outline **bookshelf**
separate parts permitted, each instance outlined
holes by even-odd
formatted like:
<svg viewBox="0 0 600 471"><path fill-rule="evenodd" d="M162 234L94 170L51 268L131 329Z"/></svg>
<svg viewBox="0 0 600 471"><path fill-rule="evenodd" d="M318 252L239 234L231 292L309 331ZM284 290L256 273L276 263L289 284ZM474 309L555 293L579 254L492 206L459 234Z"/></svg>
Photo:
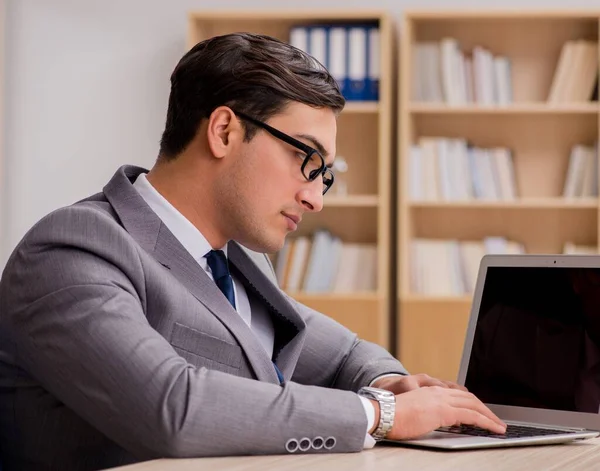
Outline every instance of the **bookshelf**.
<svg viewBox="0 0 600 471"><path fill-rule="evenodd" d="M344 9L340 10L281 11L248 9L226 11L204 10L190 12L188 19L188 47L206 38L237 31L247 31L269 35L289 42L292 27L317 24L338 25L373 23L378 25L380 40L379 54L380 72L379 99L375 101L348 101L338 120L337 153L348 161L348 171L343 174L348 186L347 194L335 194L335 186L324 196L324 209L318 214L305 214L301 227L290 237L311 236L320 228L327 229L344 243L376 244L376 287L373 291L353 292L310 292L296 291L288 293L302 303L331 317L355 332L362 338L389 348L392 335L390 328L391 310L395 302L392 296L391 231L392 200L391 195L392 173L392 87L395 71L392 47L392 24L386 13L381 11Z"/></svg>
<svg viewBox="0 0 600 471"><path fill-rule="evenodd" d="M491 235L517 242L527 253L562 253L567 242L599 248L599 201L596 192L586 197L566 198L563 194L573 147L579 145L592 146L598 141L600 108L594 92L586 99L554 101L548 100L566 41L585 40L597 47L600 24L600 11L516 11L407 11L403 17L401 46L398 133L398 280L397 355L411 372L424 372L443 379L456 380L471 306L472 291L428 295L420 286L415 242L421 240L454 241L457 248L467 241L482 241ZM418 199L411 188L417 158L426 154L413 149L424 137L465 140L469 147L489 149L500 147L510 149L517 194L511 198L449 198L442 196ZM421 70L427 70L419 44L441 44L446 37L455 39L466 63L469 56L473 62L457 72L461 83L469 83L471 73L471 99L448 100L445 93L440 100L434 84L425 92L415 84ZM493 76L496 85L509 78L510 100L485 104L472 97L478 94L476 74L484 70L475 66L474 49L479 46L490 51L492 55L507 58L510 66L503 79ZM430 258L427 263L441 271L442 261ZM444 64L441 58L440 74L444 74ZM449 165L459 165L458 160L452 160ZM593 173L598 178L597 166Z"/></svg>

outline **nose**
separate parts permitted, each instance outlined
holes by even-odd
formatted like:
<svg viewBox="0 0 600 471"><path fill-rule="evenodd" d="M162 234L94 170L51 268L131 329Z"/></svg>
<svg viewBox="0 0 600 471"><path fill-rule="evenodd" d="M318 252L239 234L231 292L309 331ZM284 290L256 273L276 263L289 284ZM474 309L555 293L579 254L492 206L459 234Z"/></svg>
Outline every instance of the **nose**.
<svg viewBox="0 0 600 471"><path fill-rule="evenodd" d="M323 184L322 179L318 178L311 182L305 182L302 189L297 193L297 201L305 208L306 212L320 212L323 207Z"/></svg>

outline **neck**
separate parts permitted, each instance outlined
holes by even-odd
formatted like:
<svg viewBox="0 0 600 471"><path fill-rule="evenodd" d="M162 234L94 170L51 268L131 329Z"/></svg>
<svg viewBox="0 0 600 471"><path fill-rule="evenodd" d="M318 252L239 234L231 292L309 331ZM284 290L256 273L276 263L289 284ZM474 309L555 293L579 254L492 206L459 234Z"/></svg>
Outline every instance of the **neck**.
<svg viewBox="0 0 600 471"><path fill-rule="evenodd" d="M156 164L147 175L147 179L154 188L187 219L198 229L210 244L213 249L220 249L226 244L228 240L218 223L219 208L213 195L210 178L211 173L207 169L203 169L201 164L189 165L187 156L181 155L171 161L163 161Z"/></svg>

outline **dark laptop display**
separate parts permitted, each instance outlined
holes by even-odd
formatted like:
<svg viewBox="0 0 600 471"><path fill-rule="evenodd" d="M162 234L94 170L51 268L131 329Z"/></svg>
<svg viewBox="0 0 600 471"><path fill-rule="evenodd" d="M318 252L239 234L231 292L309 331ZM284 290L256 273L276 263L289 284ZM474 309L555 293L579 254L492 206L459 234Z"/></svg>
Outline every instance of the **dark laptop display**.
<svg viewBox="0 0 600 471"><path fill-rule="evenodd" d="M523 267L488 267L486 275L465 384L467 388L485 403L545 409L598 413L600 408L600 270L595 268Z"/></svg>

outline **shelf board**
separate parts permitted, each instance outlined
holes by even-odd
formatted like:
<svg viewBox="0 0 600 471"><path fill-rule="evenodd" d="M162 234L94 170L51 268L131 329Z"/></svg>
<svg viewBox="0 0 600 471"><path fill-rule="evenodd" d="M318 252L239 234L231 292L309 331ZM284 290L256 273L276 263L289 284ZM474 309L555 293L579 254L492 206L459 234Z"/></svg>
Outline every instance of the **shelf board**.
<svg viewBox="0 0 600 471"><path fill-rule="evenodd" d="M472 300L472 296L468 295L458 296L439 296L416 294L408 294L410 295L401 296L400 301L404 303L413 303L417 304L430 303L440 303L471 304Z"/></svg>
<svg viewBox="0 0 600 471"><path fill-rule="evenodd" d="M347 101L341 114L356 113L375 113L379 112L379 101Z"/></svg>
<svg viewBox="0 0 600 471"><path fill-rule="evenodd" d="M379 203L379 195L349 195L345 196L333 195L326 195L324 198L324 206L329 207L377 207Z"/></svg>
<svg viewBox="0 0 600 471"><path fill-rule="evenodd" d="M541 209L599 209L599 200L596 198L577 198L567 199L560 197L554 198L527 198L517 199L513 201L500 200L496 201L484 200L460 201L449 201L451 202L437 201L409 202L408 207L416 209L426 208L439 209Z"/></svg>
<svg viewBox="0 0 600 471"><path fill-rule="evenodd" d="M378 301L382 299L382 296L376 292L350 292L346 293L342 292L331 293L333 292L320 293L290 292L287 294L300 302L304 303L308 302L335 301Z"/></svg>
<svg viewBox="0 0 600 471"><path fill-rule="evenodd" d="M564 104L550 104L542 102L540 103L519 103L503 106L489 106L477 105L455 106L444 104L413 103L409 105L409 112L415 114L451 115L452 114L475 115L532 114L545 114L549 115L572 114L599 114L600 108L597 102L591 102Z"/></svg>

